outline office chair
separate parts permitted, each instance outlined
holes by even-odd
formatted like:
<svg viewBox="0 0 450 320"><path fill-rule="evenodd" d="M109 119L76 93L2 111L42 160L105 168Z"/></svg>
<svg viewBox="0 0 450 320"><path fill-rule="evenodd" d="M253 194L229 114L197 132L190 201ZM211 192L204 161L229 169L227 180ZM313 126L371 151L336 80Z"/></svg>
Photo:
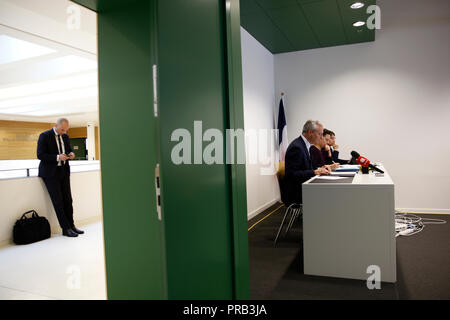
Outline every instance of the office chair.
<svg viewBox="0 0 450 320"><path fill-rule="evenodd" d="M281 162L277 172L277 177L279 185L280 190L281 200L286 208L284 216L282 221L278 229L274 242L274 246L275 246L280 235L287 217L290 215L290 218L288 223L286 229L284 236L286 236L291 228L296 219L302 214L302 204L288 202L288 199L286 199L286 187L284 173L284 162Z"/></svg>

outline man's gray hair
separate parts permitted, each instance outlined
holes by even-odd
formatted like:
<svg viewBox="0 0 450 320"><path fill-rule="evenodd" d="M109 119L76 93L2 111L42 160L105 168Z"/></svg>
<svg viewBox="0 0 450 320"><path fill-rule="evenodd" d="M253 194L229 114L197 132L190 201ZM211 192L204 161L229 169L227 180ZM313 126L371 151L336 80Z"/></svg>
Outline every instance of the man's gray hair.
<svg viewBox="0 0 450 320"><path fill-rule="evenodd" d="M318 126L324 126L317 120L309 120L304 124L302 133L304 134L308 132L310 129L312 132L316 131Z"/></svg>
<svg viewBox="0 0 450 320"><path fill-rule="evenodd" d="M57 125L60 125L64 122L69 123L68 119L64 118L58 118L56 122Z"/></svg>

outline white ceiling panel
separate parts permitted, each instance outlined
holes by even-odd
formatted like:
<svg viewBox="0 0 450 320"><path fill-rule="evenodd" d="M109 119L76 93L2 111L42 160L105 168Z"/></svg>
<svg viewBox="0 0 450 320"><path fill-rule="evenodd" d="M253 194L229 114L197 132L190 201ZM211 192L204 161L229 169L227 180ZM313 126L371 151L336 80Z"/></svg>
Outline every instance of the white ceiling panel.
<svg viewBox="0 0 450 320"><path fill-rule="evenodd" d="M18 61L36 57L45 55L56 52L55 50L42 46L27 41L21 40L4 34L0 36L0 64L5 64Z"/></svg>
<svg viewBox="0 0 450 320"><path fill-rule="evenodd" d="M69 32L66 25L66 8L73 4L68 1L43 0L38 3L34 0L0 0L0 119L8 120L27 121L53 122L57 117L63 116L73 119L72 125L84 125L88 123L98 123L98 88L97 59L95 54L96 32L96 18L92 12L87 12L82 9L82 30L73 30Z"/></svg>

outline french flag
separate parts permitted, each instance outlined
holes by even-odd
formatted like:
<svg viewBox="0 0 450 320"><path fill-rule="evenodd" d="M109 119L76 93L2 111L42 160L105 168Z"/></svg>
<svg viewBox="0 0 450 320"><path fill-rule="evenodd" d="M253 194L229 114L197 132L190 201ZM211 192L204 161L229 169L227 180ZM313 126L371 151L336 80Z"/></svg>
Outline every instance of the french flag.
<svg viewBox="0 0 450 320"><path fill-rule="evenodd" d="M285 156L288 146L287 126L286 121L284 109L283 98L281 98L279 103L278 122L277 126L278 132L279 154L279 159L280 163L285 161Z"/></svg>

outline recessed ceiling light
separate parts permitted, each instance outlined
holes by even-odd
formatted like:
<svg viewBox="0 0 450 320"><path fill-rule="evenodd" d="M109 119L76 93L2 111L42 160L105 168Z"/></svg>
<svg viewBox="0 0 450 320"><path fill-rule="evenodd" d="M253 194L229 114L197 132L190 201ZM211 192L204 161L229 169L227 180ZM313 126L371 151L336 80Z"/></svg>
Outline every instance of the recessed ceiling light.
<svg viewBox="0 0 450 320"><path fill-rule="evenodd" d="M353 24L354 27L359 27L365 25L365 22L361 21L358 21L354 23Z"/></svg>
<svg viewBox="0 0 450 320"><path fill-rule="evenodd" d="M354 3L349 7L353 9L358 9L364 7L364 3L360 2L356 2Z"/></svg>

